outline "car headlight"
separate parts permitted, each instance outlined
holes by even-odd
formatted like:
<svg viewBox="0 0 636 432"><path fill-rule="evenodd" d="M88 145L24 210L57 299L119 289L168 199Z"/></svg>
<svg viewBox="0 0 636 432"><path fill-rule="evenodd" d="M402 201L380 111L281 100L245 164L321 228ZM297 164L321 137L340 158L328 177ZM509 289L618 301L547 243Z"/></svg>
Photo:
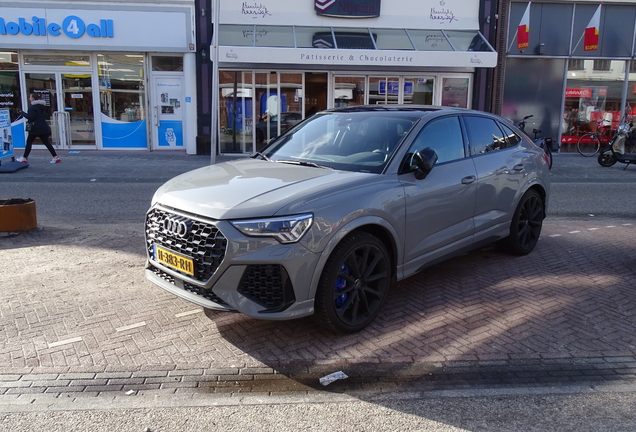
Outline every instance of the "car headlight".
<svg viewBox="0 0 636 432"><path fill-rule="evenodd" d="M313 221L313 214L303 214L299 215L271 218L267 218L248 220L231 221L232 225L245 235L249 236L268 237L273 237L281 243L293 243L299 241L312 225Z"/></svg>

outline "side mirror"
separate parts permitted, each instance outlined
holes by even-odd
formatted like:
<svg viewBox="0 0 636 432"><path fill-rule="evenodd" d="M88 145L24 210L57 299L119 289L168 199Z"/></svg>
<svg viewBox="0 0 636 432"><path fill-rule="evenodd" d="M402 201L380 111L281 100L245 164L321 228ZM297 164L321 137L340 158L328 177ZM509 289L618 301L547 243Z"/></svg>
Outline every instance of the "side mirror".
<svg viewBox="0 0 636 432"><path fill-rule="evenodd" d="M413 161L416 167L415 176L417 180L422 180L428 176L431 171L438 160L438 156L434 150L428 147L413 155Z"/></svg>

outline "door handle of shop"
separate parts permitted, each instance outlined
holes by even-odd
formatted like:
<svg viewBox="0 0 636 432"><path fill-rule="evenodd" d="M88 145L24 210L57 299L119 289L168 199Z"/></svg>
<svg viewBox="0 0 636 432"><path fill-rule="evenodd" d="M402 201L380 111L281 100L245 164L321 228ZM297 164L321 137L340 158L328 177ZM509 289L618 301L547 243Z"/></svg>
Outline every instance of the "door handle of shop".
<svg viewBox="0 0 636 432"><path fill-rule="evenodd" d="M522 171L524 168L523 164L518 164L513 167L514 172L515 171Z"/></svg>
<svg viewBox="0 0 636 432"><path fill-rule="evenodd" d="M157 105L156 108L157 111L156 116L157 114L156 121L156 126L159 127L160 125L161 105Z"/></svg>
<svg viewBox="0 0 636 432"><path fill-rule="evenodd" d="M471 184L476 181L476 176L466 176L468 177L464 177L461 181L462 184L467 185L467 184Z"/></svg>

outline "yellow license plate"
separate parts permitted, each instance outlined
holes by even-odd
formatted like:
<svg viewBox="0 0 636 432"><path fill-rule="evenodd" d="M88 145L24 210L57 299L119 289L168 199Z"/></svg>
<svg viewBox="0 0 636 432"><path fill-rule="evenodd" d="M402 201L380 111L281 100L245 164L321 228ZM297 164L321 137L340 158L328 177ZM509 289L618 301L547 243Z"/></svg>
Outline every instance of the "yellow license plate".
<svg viewBox="0 0 636 432"><path fill-rule="evenodd" d="M194 274L194 265L193 260L189 258L179 254L177 254L155 245L154 248L154 256L155 260L163 264L180 271L193 276Z"/></svg>

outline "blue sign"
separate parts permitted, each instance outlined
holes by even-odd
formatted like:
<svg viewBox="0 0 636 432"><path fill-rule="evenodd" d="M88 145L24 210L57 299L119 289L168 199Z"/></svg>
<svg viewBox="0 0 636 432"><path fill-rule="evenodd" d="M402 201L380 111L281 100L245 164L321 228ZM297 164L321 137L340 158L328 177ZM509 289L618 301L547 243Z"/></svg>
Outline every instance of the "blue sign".
<svg viewBox="0 0 636 432"><path fill-rule="evenodd" d="M71 38L76 39L81 37L86 34L91 37L114 38L114 27L113 20L109 19L100 19L99 24L95 23L86 24L80 17L74 15L70 15L63 20L62 24L54 23L47 23L46 19L41 17L33 16L29 22L26 18L20 17L17 22L6 22L4 18L0 16L0 35L21 35L45 36L49 35L54 36L60 36L62 33Z"/></svg>

